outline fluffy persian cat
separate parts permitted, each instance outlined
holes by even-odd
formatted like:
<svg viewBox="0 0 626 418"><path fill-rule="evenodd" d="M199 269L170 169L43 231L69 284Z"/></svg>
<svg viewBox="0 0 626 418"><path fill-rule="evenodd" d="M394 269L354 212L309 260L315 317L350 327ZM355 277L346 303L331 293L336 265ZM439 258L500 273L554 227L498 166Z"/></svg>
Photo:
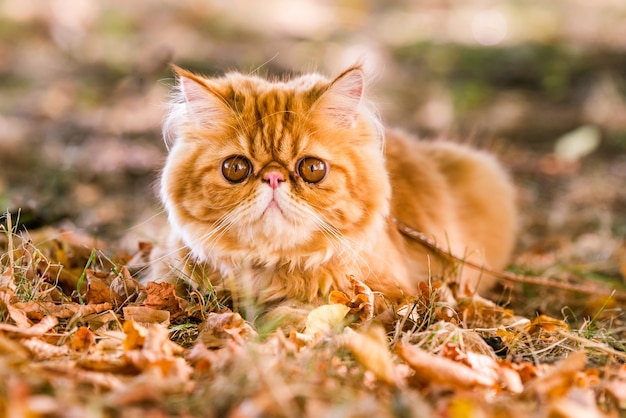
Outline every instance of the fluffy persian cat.
<svg viewBox="0 0 626 418"><path fill-rule="evenodd" d="M372 104L364 96L364 77L362 69L355 65L332 80L314 73L285 80L271 80L235 72L216 78L206 78L176 67L177 83L163 131L170 150L162 175L160 193L168 215L171 232L168 244L157 253L155 280L183 280L188 285L233 296L246 294L257 302L270 306L290 301L314 305L323 303L331 290L351 289L350 275L389 301L400 304L415 295L418 282L442 276L446 263L419 243L399 234L394 218L423 233L454 254L498 269L506 266L515 242L516 222L513 185L492 155L456 143L420 141L398 132L384 129ZM466 292L491 286L492 279L466 267L460 274Z"/></svg>

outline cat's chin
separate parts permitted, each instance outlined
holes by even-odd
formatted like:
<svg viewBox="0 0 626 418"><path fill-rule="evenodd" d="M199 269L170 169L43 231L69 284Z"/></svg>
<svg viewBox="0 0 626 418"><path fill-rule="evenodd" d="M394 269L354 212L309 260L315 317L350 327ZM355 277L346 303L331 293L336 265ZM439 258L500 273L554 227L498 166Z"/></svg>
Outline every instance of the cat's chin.
<svg viewBox="0 0 626 418"><path fill-rule="evenodd" d="M250 224L243 228L240 232L241 241L255 252L265 253L269 251L277 254L284 253L289 254L295 250L305 245L311 238L314 233L313 225L307 225L289 220L279 207L269 206L258 221Z"/></svg>

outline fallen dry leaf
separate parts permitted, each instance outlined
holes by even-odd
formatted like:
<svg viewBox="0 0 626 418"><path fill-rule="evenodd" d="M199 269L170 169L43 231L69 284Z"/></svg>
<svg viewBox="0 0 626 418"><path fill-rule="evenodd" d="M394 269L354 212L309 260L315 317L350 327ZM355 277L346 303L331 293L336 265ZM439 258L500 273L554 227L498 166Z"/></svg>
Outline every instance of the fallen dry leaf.
<svg viewBox="0 0 626 418"><path fill-rule="evenodd" d="M199 326L199 334L198 338L207 348L219 348L225 346L228 342L233 341L241 345L245 340L256 335L256 333L243 319L238 313L234 313L230 311L223 311L218 313L209 313L204 323Z"/></svg>
<svg viewBox="0 0 626 418"><path fill-rule="evenodd" d="M158 310L142 306L128 306L123 308L124 318L126 321L131 320L142 325L146 326L150 324L160 324L166 326L170 325L170 312L166 310Z"/></svg>
<svg viewBox="0 0 626 418"><path fill-rule="evenodd" d="M370 288L362 282L350 276L350 283L352 287L351 295L349 296L343 292L336 290L332 291L329 296L329 304L342 304L350 308L349 315L357 315L361 321L366 321L372 318L374 313L374 294Z"/></svg>
<svg viewBox="0 0 626 418"><path fill-rule="evenodd" d="M201 374L208 374L211 370L216 362L217 362L218 356L215 351L208 348L202 343L196 342L186 354L186 358L194 368L195 372Z"/></svg>
<svg viewBox="0 0 626 418"><path fill-rule="evenodd" d="M8 291L12 293L15 291L16 287L14 278L13 273L14 272L13 268L9 266L4 270L0 276L0 291L4 292Z"/></svg>
<svg viewBox="0 0 626 418"><path fill-rule="evenodd" d="M69 343L70 349L74 350L72 351L84 352L90 349L95 343L95 336L93 332L87 327L82 326L71 335Z"/></svg>
<svg viewBox="0 0 626 418"><path fill-rule="evenodd" d="M127 375L132 375L140 372L136 367L128 362L122 351L112 353L95 350L95 351L85 356L81 356L77 361L77 365L84 369L97 372L118 374Z"/></svg>
<svg viewBox="0 0 626 418"><path fill-rule="evenodd" d="M153 324L148 327L148 331L145 337L145 341L143 346L143 350L152 354L167 356L171 356L183 353L184 349L179 345L169 339L169 330L164 326L156 324Z"/></svg>
<svg viewBox="0 0 626 418"><path fill-rule="evenodd" d="M626 378L624 379L620 379L614 380L610 382L606 385L605 389L607 393L612 399L615 404L621 409L626 411Z"/></svg>
<svg viewBox="0 0 626 418"><path fill-rule="evenodd" d="M89 326L89 328L95 332L101 329L109 330L114 329L122 329L121 324L118 317L111 309L107 311L89 314L82 317L82 321Z"/></svg>
<svg viewBox="0 0 626 418"><path fill-rule="evenodd" d="M89 304L108 303L115 304L117 303L114 292L111 290L110 283L106 280L108 276L89 269L86 272L87 289L83 296L84 300Z"/></svg>
<svg viewBox="0 0 626 418"><path fill-rule="evenodd" d="M102 372L100 371L84 370L80 368L76 367L76 363L69 361L59 361L57 362L50 362L39 365L37 368L47 371L57 376L62 376L67 379L74 379L78 382L91 385L104 390L115 390L124 386L124 380L107 371Z"/></svg>
<svg viewBox="0 0 626 418"><path fill-rule="evenodd" d="M2 357L4 364L19 364L24 362L28 360L29 356L27 351L19 342L4 335L0 332L0 354Z"/></svg>
<svg viewBox="0 0 626 418"><path fill-rule="evenodd" d="M29 350L34 360L39 361L47 360L58 357L63 357L68 356L71 352L67 347L54 345L45 342L37 338L30 338L22 341L22 345Z"/></svg>
<svg viewBox="0 0 626 418"><path fill-rule="evenodd" d="M48 315L54 316L61 319L71 318L75 315L84 316L92 314L104 312L112 309L113 307L111 303L92 304L84 305L73 303L67 303L59 304L51 302L46 302L31 301L27 302L19 302L12 305L15 307L23 310L30 319L39 320L45 316Z"/></svg>
<svg viewBox="0 0 626 418"><path fill-rule="evenodd" d="M32 324L23 310L12 306L11 301L13 296L12 291L4 290L0 292L0 308L4 307L8 313L10 318L14 321L16 326L26 328L30 328Z"/></svg>
<svg viewBox="0 0 626 418"><path fill-rule="evenodd" d="M124 322L123 329L126 335L123 346L125 350L131 350L139 348L142 348L145 342L146 335L148 334L148 329L142 326L131 320Z"/></svg>
<svg viewBox="0 0 626 418"><path fill-rule="evenodd" d="M145 306L152 309L169 311L172 320L184 314L184 307L186 306L187 302L176 295L176 288L173 284L167 283L161 283L149 282L146 287L147 298L143 304Z"/></svg>
<svg viewBox="0 0 626 418"><path fill-rule="evenodd" d="M119 274L113 279L110 285L110 288L116 296L116 301L120 304L134 302L142 292L145 292L145 287L131 276L130 272L126 266L121 266L119 270Z"/></svg>
<svg viewBox="0 0 626 418"><path fill-rule="evenodd" d="M580 418L604 418L608 417L598 407L596 401L594 392L590 390L585 390L574 388L565 396L554 399L550 402L549 411L549 417Z"/></svg>
<svg viewBox="0 0 626 418"><path fill-rule="evenodd" d="M46 316L38 323L29 328L25 328L13 325L2 323L0 323L0 332L4 332L9 334L18 336L23 337L38 337L43 335L49 331L57 325L58 321L56 317L52 316Z"/></svg>
<svg viewBox="0 0 626 418"><path fill-rule="evenodd" d="M318 334L322 336L329 336L339 332L345 327L345 318L350 310L348 306L341 304L331 304L329 305L323 305L311 311L308 315L306 322L304 333L310 335L314 336Z"/></svg>
<svg viewBox="0 0 626 418"><path fill-rule="evenodd" d="M138 369L144 372L158 370L159 374L162 378L170 378L182 382L187 381L192 372L192 368L186 363L184 359L176 356L184 351L182 347L169 340L169 333L166 327L158 325L152 325L147 329L128 321L133 324L127 327L125 322L125 329L129 341L124 343L124 357L127 361ZM131 349L127 347L134 347Z"/></svg>
<svg viewBox="0 0 626 418"><path fill-rule="evenodd" d="M586 356L584 352L574 352L564 359L557 363L554 367L550 369L544 374L529 382L524 391L526 395L554 398L562 397L575 385L577 373L583 370L586 364L587 360Z"/></svg>
<svg viewBox="0 0 626 418"><path fill-rule="evenodd" d="M569 331L569 327L564 321L560 320L544 315L538 315L533 321L526 325L525 330L528 334L533 335L543 331L550 333L556 332L560 330L565 331Z"/></svg>
<svg viewBox="0 0 626 418"><path fill-rule="evenodd" d="M434 383L454 388L470 388L475 386L492 387L497 383L494 378L478 372L465 365L446 358L435 355L406 343L399 343L396 348L396 352L416 373L416 378L427 383Z"/></svg>
<svg viewBox="0 0 626 418"><path fill-rule="evenodd" d="M339 340L341 345L347 347L354 356L365 368L373 373L377 379L391 385L398 386L403 386L403 382L398 375L389 349L387 339L383 327L370 327L367 329L356 332L349 328L344 328L344 333Z"/></svg>
<svg viewBox="0 0 626 418"><path fill-rule="evenodd" d="M509 392L516 394L522 393L524 389L522 378L517 370L513 367L509 361L503 360L497 360L498 366L495 370L498 375L498 379L500 383L501 387Z"/></svg>

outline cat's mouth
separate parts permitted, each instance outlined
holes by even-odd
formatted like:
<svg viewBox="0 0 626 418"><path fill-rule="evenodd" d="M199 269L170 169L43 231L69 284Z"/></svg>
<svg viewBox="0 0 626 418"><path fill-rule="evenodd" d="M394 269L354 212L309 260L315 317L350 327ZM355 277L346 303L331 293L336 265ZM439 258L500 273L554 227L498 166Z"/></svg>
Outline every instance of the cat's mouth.
<svg viewBox="0 0 626 418"><path fill-rule="evenodd" d="M280 213L281 215L285 215L284 214L282 209L278 203L275 198L272 198L266 207L262 214L262 217L268 215Z"/></svg>

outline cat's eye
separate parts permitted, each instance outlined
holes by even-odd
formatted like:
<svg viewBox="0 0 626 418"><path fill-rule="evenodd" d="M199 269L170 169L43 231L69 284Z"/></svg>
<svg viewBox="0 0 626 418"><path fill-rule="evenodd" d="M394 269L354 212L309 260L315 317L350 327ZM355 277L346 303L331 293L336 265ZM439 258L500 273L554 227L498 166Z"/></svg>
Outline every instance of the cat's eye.
<svg viewBox="0 0 626 418"><path fill-rule="evenodd" d="M248 159L242 156L233 156L228 158L222 162L221 171L225 179L232 183L238 183L242 182L247 179L251 172L252 166Z"/></svg>
<svg viewBox="0 0 626 418"><path fill-rule="evenodd" d="M298 174L305 182L314 184L322 181L326 176L328 171L328 167L326 162L317 158L313 157L304 157L298 161L296 168Z"/></svg>

